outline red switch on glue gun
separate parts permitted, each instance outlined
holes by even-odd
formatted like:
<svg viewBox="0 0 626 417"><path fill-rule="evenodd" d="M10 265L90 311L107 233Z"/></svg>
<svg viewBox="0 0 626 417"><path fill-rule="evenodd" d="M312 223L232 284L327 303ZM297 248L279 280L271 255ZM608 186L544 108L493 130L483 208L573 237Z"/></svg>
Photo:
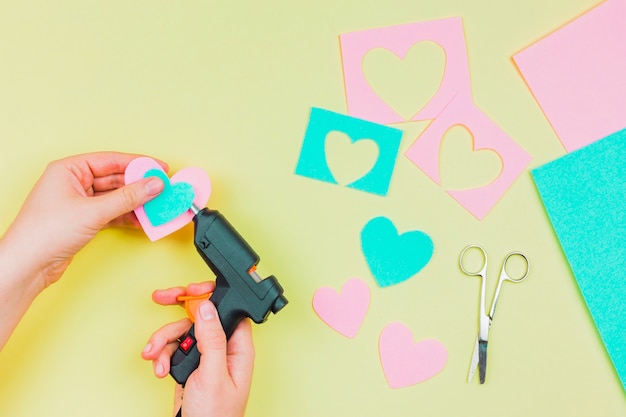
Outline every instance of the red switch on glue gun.
<svg viewBox="0 0 626 417"><path fill-rule="evenodd" d="M210 299L216 306L221 323L227 338L230 337L241 320L248 317L256 323L264 323L270 312L277 313L289 302L283 295L283 288L273 275L262 280L255 270L260 258L242 237L218 211L205 208L199 209L192 205L194 227L194 244L199 254L216 276L216 287ZM177 383L184 385L190 375L199 365L200 358L193 326L181 340L179 346L172 356L170 373Z"/></svg>

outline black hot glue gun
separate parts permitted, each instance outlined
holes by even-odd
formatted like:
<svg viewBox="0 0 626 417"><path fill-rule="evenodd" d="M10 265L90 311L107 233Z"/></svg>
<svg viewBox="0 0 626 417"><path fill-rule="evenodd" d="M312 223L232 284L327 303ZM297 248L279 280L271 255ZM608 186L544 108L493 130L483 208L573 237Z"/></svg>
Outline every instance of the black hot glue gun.
<svg viewBox="0 0 626 417"><path fill-rule="evenodd" d="M270 312L277 313L289 302L283 295L283 289L273 275L262 280L255 270L260 258L242 237L218 211L192 206L191 210L194 214L194 244L199 254L216 276L216 287L210 299L216 306L221 323L227 338L231 336L240 321L248 316L256 323L261 323L266 320ZM200 356L192 326L188 333L182 338L179 346L172 356L170 373L179 384L184 385L190 374L199 366Z"/></svg>

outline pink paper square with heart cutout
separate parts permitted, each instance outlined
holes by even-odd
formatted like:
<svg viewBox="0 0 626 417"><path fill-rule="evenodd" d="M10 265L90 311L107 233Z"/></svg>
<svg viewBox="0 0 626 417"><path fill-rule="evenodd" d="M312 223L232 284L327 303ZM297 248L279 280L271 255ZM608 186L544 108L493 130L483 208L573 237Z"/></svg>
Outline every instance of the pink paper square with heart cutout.
<svg viewBox="0 0 626 417"><path fill-rule="evenodd" d="M502 163L502 169L498 177L487 185L475 188L459 190L447 190L448 194L479 220L485 217L525 169L532 159L530 155L480 109L473 102L470 95L462 95L455 98L446 108L427 128L408 149L405 156L430 177L436 184L441 185L440 158L440 150L442 141L448 129L456 125L463 125L472 133L474 140L474 150L490 149L499 155Z"/></svg>
<svg viewBox="0 0 626 417"><path fill-rule="evenodd" d="M186 182L192 185L194 192L194 197L193 202L195 206L201 208L205 207L211 193L211 184L209 176L203 169L195 167L188 167L179 171L170 178L170 183ZM151 241L155 241L164 237L180 229L193 220L193 213L188 211L160 226L153 226L147 216L143 206L141 206L134 210L137 217L145 233ZM147 157L138 157L129 163L125 172L125 183L129 184L143 179L147 172L155 169L164 172L161 166L154 159Z"/></svg>
<svg viewBox="0 0 626 417"><path fill-rule="evenodd" d="M363 72L362 63L366 53L375 48L387 49L402 59L412 47L420 42L429 41L436 43L444 50L446 57L445 69L439 89L428 103L412 117L413 121L434 119L458 93L466 93L471 91L471 85L463 25L461 17L454 17L348 33L340 35L341 48L348 113L352 116L383 124L406 122L405 118L389 106L370 86Z"/></svg>
<svg viewBox="0 0 626 417"><path fill-rule="evenodd" d="M410 329L401 323L395 322L387 325L381 333L379 340L379 354L386 380L391 388L397 389L417 384L433 377L442 371L446 364L448 355L445 346L436 339L425 339L416 343Z"/></svg>
<svg viewBox="0 0 626 417"><path fill-rule="evenodd" d="M362 280L358 278L351 278L342 287L339 293L330 287L322 287L315 292L313 299L313 309L322 320L331 328L341 334L349 338L354 338L361 326L369 307L370 299L370 290L367 284Z"/></svg>

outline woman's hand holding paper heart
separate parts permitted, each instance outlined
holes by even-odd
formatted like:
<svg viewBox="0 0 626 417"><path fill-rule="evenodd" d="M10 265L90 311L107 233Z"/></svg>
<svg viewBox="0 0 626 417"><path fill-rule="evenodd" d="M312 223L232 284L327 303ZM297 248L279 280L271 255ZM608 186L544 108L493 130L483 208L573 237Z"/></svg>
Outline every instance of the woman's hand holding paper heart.
<svg viewBox="0 0 626 417"><path fill-rule="evenodd" d="M136 159L138 155L110 152L103 152L73 156L50 163L31 191L14 221L0 241L0 280L3 290L12 297L0 305L0 314L3 318L0 328L0 349L6 341L30 304L41 291L60 278L74 256L104 228L110 225L138 226L133 210L157 196L164 189L162 180L152 177L125 186L124 171L131 160ZM162 168L167 169L167 164L160 162Z"/></svg>
<svg viewBox="0 0 626 417"><path fill-rule="evenodd" d="M134 184L124 185L124 172L127 165L139 155L108 152L73 156L50 163L30 193L11 228L7 232L4 238L12 240L12 247L18 247L22 252L22 257L32 251L37 252L27 257L36 269L44 273L44 288L58 280L75 254L81 249L102 229L110 225L138 226L133 210L157 196L163 188L163 183L160 179L148 178ZM167 169L166 163L161 163L163 167Z"/></svg>

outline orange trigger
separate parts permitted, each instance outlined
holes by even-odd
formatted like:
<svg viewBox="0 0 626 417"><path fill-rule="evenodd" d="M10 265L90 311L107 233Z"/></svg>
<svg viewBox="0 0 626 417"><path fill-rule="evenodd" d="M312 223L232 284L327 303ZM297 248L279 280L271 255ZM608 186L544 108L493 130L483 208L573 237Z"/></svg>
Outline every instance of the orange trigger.
<svg viewBox="0 0 626 417"><path fill-rule="evenodd" d="M198 307L200 303L209 298L213 294L211 293L204 294L193 296L186 295L177 297L177 301L184 302L184 306L187 314L189 318L192 322L195 322L195 314L194 314Z"/></svg>

